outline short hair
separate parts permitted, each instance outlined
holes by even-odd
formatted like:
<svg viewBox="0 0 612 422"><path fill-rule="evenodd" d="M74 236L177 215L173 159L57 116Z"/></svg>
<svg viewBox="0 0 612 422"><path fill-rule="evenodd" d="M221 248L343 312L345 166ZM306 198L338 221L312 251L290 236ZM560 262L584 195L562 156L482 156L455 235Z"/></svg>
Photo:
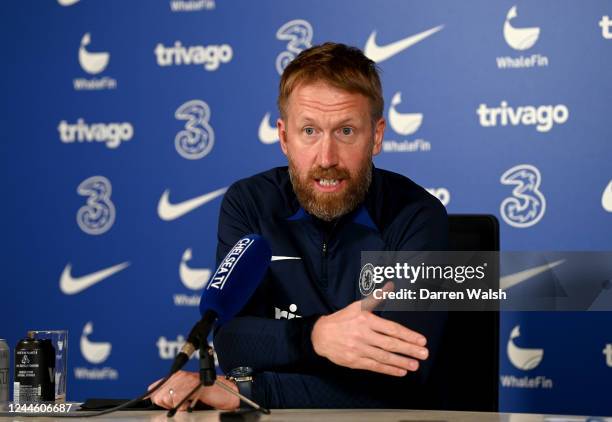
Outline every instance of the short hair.
<svg viewBox="0 0 612 422"><path fill-rule="evenodd" d="M339 43L326 42L320 45L314 46L301 52L286 68L282 74L279 86L279 94L277 102L281 118L286 119L286 109L289 96L297 86L301 84L321 81L329 84L334 87L348 92L361 94L368 98L370 104L372 121L375 122L383 116L384 102L382 95L382 88L379 75L379 70L375 62L366 57L360 49Z"/></svg>

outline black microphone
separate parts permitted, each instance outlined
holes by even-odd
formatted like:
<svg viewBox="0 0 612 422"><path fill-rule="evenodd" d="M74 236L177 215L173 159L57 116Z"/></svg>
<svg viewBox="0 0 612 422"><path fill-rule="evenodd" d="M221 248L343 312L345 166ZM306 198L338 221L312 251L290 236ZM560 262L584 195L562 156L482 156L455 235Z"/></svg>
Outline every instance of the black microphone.
<svg viewBox="0 0 612 422"><path fill-rule="evenodd" d="M201 342L206 340L216 319L222 324L235 316L246 304L260 283L270 263L271 257L271 250L267 241L262 236L251 234L240 239L227 254L215 272L210 278L204 288L201 298L199 307L202 318L192 328L185 343L175 358L170 373L175 373L185 365L194 352L200 348Z"/></svg>

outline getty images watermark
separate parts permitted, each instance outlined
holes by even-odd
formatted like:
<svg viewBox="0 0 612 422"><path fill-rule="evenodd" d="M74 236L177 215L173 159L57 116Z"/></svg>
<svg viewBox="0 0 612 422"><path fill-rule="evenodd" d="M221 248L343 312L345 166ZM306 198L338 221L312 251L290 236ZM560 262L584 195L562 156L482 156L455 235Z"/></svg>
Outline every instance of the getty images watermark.
<svg viewBox="0 0 612 422"><path fill-rule="evenodd" d="M583 311L590 310L605 311L612 310L612 252L542 252L444 251L393 252L370 251L363 252L358 284L360 296L372 298L381 302L377 310L394 311L423 310L448 311Z"/></svg>

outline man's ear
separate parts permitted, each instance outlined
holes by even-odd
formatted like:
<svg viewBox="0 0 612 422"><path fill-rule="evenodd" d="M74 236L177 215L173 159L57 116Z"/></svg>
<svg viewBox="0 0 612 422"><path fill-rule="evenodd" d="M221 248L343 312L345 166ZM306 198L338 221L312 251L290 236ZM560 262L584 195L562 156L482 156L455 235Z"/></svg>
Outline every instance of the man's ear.
<svg viewBox="0 0 612 422"><path fill-rule="evenodd" d="M279 135L280 144L282 151L286 156L287 154L287 138L286 125L284 121L280 117L277 121L278 137Z"/></svg>
<svg viewBox="0 0 612 422"><path fill-rule="evenodd" d="M383 116L375 123L374 138L374 142L372 154L373 156L379 154L382 148L382 144L384 135L384 131L386 126L386 121Z"/></svg>

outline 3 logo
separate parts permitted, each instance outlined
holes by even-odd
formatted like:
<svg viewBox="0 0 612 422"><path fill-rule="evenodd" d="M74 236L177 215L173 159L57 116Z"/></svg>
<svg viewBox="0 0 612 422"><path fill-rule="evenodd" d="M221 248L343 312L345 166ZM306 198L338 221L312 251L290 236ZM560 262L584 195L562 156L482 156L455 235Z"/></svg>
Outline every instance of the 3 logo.
<svg viewBox="0 0 612 422"><path fill-rule="evenodd" d="M80 183L77 189L77 194L88 197L86 204L80 208L77 213L76 220L81 230L90 235L99 235L105 233L112 227L115 220L116 213L114 204L111 200L112 187L110 181L103 176L93 176Z"/></svg>
<svg viewBox="0 0 612 422"><path fill-rule="evenodd" d="M281 75L290 62L302 51L312 46L313 33L313 29L311 24L305 20L301 19L295 19L283 24L277 31L276 38L281 41L287 41L286 51L281 52L276 59L276 69L279 75Z"/></svg>
<svg viewBox="0 0 612 422"><path fill-rule="evenodd" d="M544 214L546 209L546 201L544 196L539 190L542 178L540 172L535 166L527 164L522 164L513 167L503 173L500 179L502 184L515 186L512 192L513 196L505 198L502 202L500 208L500 213L504 221L512 227L521 228L531 227L540 221Z"/></svg>
<svg viewBox="0 0 612 422"><path fill-rule="evenodd" d="M186 120L185 129L178 132L175 137L175 146L176 150L183 158L191 160L201 159L211 151L214 145L214 132L209 123L211 114L208 104L201 100L195 99L182 104L175 112L175 118L179 120Z"/></svg>

